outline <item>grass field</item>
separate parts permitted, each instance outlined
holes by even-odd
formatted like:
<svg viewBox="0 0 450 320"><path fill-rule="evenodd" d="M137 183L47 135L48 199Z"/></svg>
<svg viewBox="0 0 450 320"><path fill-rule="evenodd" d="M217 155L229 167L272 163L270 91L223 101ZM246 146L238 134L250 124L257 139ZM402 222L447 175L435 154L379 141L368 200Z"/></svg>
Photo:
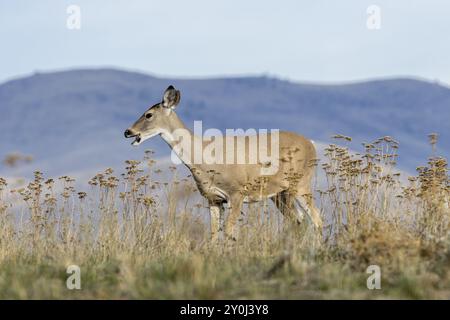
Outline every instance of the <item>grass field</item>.
<svg viewBox="0 0 450 320"><path fill-rule="evenodd" d="M159 181L161 173L155 170L151 152L147 152L143 161L127 161L124 174L117 174L110 168L91 179L88 190L75 190L75 180L67 176L53 180L36 171L34 180L22 187L15 187L13 181L0 180L0 299L110 299L339 299L365 299L396 298L409 299L450 299L450 256L449 217L450 183L445 159L434 156L412 177L403 177L396 172L397 142L391 138L385 137L365 146L362 154L351 154L346 147L330 145L317 169L325 174L326 182L316 186L317 200L325 223L322 235L318 235L306 220L300 227L290 224L267 203L249 206L241 218L239 240L210 243L205 201L199 201L191 177L177 178L176 168L169 168L170 182ZM368 290L366 269L372 265L380 266L381 273L381 289ZM66 285L69 265L79 265L81 289L69 290ZM347 145L349 138L338 136L339 144Z"/></svg>

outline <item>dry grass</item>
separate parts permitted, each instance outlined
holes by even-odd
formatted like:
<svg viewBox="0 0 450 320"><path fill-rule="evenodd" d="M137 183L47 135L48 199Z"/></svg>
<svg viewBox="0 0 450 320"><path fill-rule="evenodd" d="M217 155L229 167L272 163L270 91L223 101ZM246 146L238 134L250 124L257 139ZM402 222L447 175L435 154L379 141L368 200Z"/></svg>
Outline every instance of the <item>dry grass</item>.
<svg viewBox="0 0 450 320"><path fill-rule="evenodd" d="M3 164L8 167L12 168L17 166L23 163L28 164L32 162L34 158L30 155L24 155L20 153L16 152L13 153L9 154L7 154L3 160Z"/></svg>
<svg viewBox="0 0 450 320"><path fill-rule="evenodd" d="M8 188L8 182L0 178L0 298L58 298L153 298L157 299L176 298L212 299L221 298L285 298L289 299L316 298L450 298L449 178L446 159L432 156L426 166L418 168L418 176L406 178L395 172L398 143L390 137L385 137L367 145L363 154L351 154L346 147L330 145L326 152L326 160L319 164L326 175L327 184L319 187L318 198L325 223L322 240L306 223L297 228L286 222L267 204L249 206L242 218L239 242L210 243L205 204L198 197L190 177L178 179L175 168L169 168L170 179L164 183L159 170L155 170L151 152L147 152L143 161L127 161L125 173L117 177L111 168L89 180L89 190L76 190L73 178L46 179L37 171L34 180L22 188ZM379 264L382 272L382 290L368 290L366 286L366 267ZM81 290L67 290L66 285L66 267L73 264L81 267ZM337 135L348 144L351 138Z"/></svg>

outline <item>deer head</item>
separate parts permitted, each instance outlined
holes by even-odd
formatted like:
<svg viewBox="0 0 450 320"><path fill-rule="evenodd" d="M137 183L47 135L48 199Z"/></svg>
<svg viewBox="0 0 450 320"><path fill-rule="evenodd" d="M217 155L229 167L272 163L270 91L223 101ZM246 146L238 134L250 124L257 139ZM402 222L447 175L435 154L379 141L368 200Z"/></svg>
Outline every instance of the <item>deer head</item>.
<svg viewBox="0 0 450 320"><path fill-rule="evenodd" d="M171 131L171 118L173 111L180 101L180 91L175 89L171 84L165 91L161 102L158 103L149 108L133 125L124 132L125 138L135 138L132 144L136 146L148 139L166 132Z"/></svg>

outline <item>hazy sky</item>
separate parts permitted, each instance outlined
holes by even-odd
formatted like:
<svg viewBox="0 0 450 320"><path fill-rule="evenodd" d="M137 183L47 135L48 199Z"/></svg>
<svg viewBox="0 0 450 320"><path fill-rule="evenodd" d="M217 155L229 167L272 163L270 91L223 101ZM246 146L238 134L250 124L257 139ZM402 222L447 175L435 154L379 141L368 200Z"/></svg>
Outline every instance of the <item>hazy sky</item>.
<svg viewBox="0 0 450 320"><path fill-rule="evenodd" d="M231 75L266 74L297 81L336 82L391 76L415 76L450 83L450 0L380 0L376 1L356 0L292 0L280 1L248 0L244 1L204 0L177 0L165 1L143 0L70 0L0 0L0 82L37 71L48 71L80 67L113 66L160 75L195 77ZM66 27L67 5L76 4L81 8L81 30L70 30ZM381 8L381 30L369 30L366 24L368 7L373 4Z"/></svg>

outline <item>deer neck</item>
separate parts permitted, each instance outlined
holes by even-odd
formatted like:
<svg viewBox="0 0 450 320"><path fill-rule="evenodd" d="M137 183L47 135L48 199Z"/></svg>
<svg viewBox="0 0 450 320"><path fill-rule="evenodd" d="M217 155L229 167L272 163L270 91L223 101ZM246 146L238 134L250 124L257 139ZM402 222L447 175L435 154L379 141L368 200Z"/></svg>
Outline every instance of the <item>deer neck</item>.
<svg viewBox="0 0 450 320"><path fill-rule="evenodd" d="M203 148L203 141L202 137L196 135L188 128L185 125L181 120L176 114L175 112L171 112L170 116L169 127L161 133L161 136L170 147L172 150L185 165L195 174L196 171L199 170L203 171L201 164L195 164L194 153L194 145L201 145ZM190 146L190 148L179 148L182 146L186 146L186 144L182 144L180 140L180 134L182 134L182 139L186 139L186 141Z"/></svg>

